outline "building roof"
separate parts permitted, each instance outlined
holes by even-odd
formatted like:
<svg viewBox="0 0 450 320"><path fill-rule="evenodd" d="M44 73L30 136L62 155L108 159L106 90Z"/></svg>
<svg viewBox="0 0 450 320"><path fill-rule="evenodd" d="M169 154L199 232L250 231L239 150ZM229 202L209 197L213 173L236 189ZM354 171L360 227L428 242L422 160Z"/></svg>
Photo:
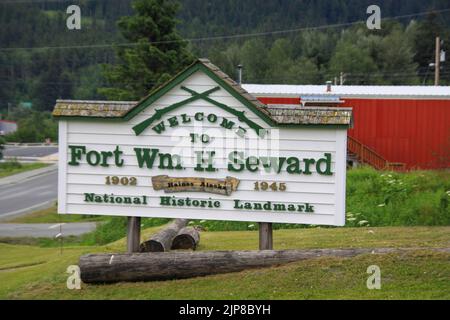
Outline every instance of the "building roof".
<svg viewBox="0 0 450 320"><path fill-rule="evenodd" d="M275 107L269 106L268 109L272 118L279 124L287 125L292 124L315 125L347 125L352 126L352 108L346 108L308 107L296 108L279 106Z"/></svg>
<svg viewBox="0 0 450 320"><path fill-rule="evenodd" d="M64 117L79 116L84 117L107 118L118 118L122 117L130 111L137 103L137 101L93 101L71 100L57 100L53 113L53 117Z"/></svg>
<svg viewBox="0 0 450 320"><path fill-rule="evenodd" d="M54 117L62 117L68 119L76 117L84 117L102 119L113 119L128 120L150 105L155 101L166 94L170 90L181 83L196 71L203 71L220 85L227 91L250 109L262 119L270 125L287 125L291 124L304 125L334 125L347 126L351 125L351 110L340 108L326 110L320 107L314 108L312 107L299 110L292 110L292 107L286 106L269 107L262 103L214 65L208 59L200 59L184 70L160 87L138 102L134 101L90 101L68 100L57 100L53 113Z"/></svg>
<svg viewBox="0 0 450 320"><path fill-rule="evenodd" d="M331 87L331 92L327 92L327 85L299 85L243 84L242 87L256 97L267 96L298 97L316 95L337 95L343 98L361 98L368 97L411 99L424 99L428 98L433 99L439 98L450 99L450 86L344 86L340 86L336 85Z"/></svg>

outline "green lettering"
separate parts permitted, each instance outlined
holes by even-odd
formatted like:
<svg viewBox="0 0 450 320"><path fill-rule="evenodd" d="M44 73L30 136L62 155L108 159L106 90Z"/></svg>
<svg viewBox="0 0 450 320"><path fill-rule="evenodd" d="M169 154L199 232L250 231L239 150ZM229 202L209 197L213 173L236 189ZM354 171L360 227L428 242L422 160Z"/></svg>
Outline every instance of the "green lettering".
<svg viewBox="0 0 450 320"><path fill-rule="evenodd" d="M304 163L305 163L305 167L304 174L306 175L310 175L313 173L310 170L310 165L313 165L315 163L315 159L303 159Z"/></svg>
<svg viewBox="0 0 450 320"><path fill-rule="evenodd" d="M246 159L246 167L248 171L252 172L256 172L258 170L259 160L257 157L251 156Z"/></svg>
<svg viewBox="0 0 450 320"><path fill-rule="evenodd" d="M94 198L95 194L93 193L84 193L85 198L84 201L87 202L93 202L94 200Z"/></svg>
<svg viewBox="0 0 450 320"><path fill-rule="evenodd" d="M179 125L179 124L178 120L176 116L169 118L168 120L170 127L175 127Z"/></svg>
<svg viewBox="0 0 450 320"><path fill-rule="evenodd" d="M239 152L235 151L230 153L228 158L229 158L230 163L228 165L228 170L234 172L241 172L245 167L243 160L244 154L243 152ZM233 164L235 165L239 165L239 167L234 167Z"/></svg>
<svg viewBox="0 0 450 320"><path fill-rule="evenodd" d="M213 114L209 114L207 118L209 122L214 123L217 121L217 115Z"/></svg>
<svg viewBox="0 0 450 320"><path fill-rule="evenodd" d="M258 210L262 211L263 209L263 205L260 203L255 203L253 204L254 210Z"/></svg>
<svg viewBox="0 0 450 320"><path fill-rule="evenodd" d="M151 149L143 148L145 149L139 148L134 148L138 163L138 165L141 169L143 167L145 162L146 167L150 169L153 168L153 165L157 155L159 151L159 149ZM150 154L151 151L151 156Z"/></svg>
<svg viewBox="0 0 450 320"><path fill-rule="evenodd" d="M211 172L215 172L216 170L217 169L213 167L214 161L215 151L205 152L208 156L206 160L203 156L204 151L197 151L195 152L196 154L197 164L194 170L197 171L203 172L204 171ZM203 166L206 162L207 166L205 169Z"/></svg>
<svg viewBox="0 0 450 320"><path fill-rule="evenodd" d="M113 154L114 153L110 152L103 151L101 152L102 160L100 165L103 167L109 167L108 160L108 158L113 156Z"/></svg>
<svg viewBox="0 0 450 320"><path fill-rule="evenodd" d="M290 174L301 174L300 164L300 160L298 158L294 157L291 157L287 159L287 164L288 164L287 168L287 172Z"/></svg>
<svg viewBox="0 0 450 320"><path fill-rule="evenodd" d="M96 166L100 163L101 159L101 157L100 153L94 150L90 151L86 154L87 163L92 166ZM94 160L93 161L92 156L94 156Z"/></svg>
<svg viewBox="0 0 450 320"><path fill-rule="evenodd" d="M118 167L122 167L124 163L124 160L120 158L123 153L124 152L120 151L119 146L116 146L115 150L114 151L115 165Z"/></svg>
<svg viewBox="0 0 450 320"><path fill-rule="evenodd" d="M314 212L314 206L312 206L308 203L306 203L305 206L305 212L309 212L312 213Z"/></svg>
<svg viewBox="0 0 450 320"><path fill-rule="evenodd" d="M132 204L132 200L131 197L124 197L123 199L125 204Z"/></svg>
<svg viewBox="0 0 450 320"><path fill-rule="evenodd" d="M203 121L204 117L204 113L200 112L199 112L195 114L194 117L196 121Z"/></svg>
<svg viewBox="0 0 450 320"><path fill-rule="evenodd" d="M316 172L322 175L332 175L331 168L331 153L325 153L324 155L325 157L318 160L316 164ZM325 164L325 170L322 169L322 164Z"/></svg>
<svg viewBox="0 0 450 320"><path fill-rule="evenodd" d="M274 210L277 211L286 211L286 207L285 204L274 204Z"/></svg>
<svg viewBox="0 0 450 320"><path fill-rule="evenodd" d="M235 123L234 122L229 120L225 118L223 118L221 125L223 127L230 130L234 127Z"/></svg>
<svg viewBox="0 0 450 320"><path fill-rule="evenodd" d="M152 130L154 130L156 133L160 134L165 131L165 126L164 122L160 122L160 123L153 127Z"/></svg>
<svg viewBox="0 0 450 320"><path fill-rule="evenodd" d="M185 123L189 123L191 122L191 118L186 114L182 114L181 117L182 117L182 121L183 125Z"/></svg>
<svg viewBox="0 0 450 320"><path fill-rule="evenodd" d="M69 148L71 151L71 159L68 163L68 164L73 166L77 166L80 164L79 161L80 159L81 161L81 156L86 153L86 147L84 146L74 146L70 145Z"/></svg>
<svg viewBox="0 0 450 320"><path fill-rule="evenodd" d="M236 131L236 133L239 137L244 138L247 131L247 130L239 126L239 127Z"/></svg>

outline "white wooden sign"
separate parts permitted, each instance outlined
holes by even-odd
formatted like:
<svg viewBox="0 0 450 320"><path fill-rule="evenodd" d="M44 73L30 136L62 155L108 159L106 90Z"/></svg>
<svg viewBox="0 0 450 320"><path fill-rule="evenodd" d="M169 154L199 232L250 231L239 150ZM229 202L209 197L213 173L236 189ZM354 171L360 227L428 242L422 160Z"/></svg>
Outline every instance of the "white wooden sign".
<svg viewBox="0 0 450 320"><path fill-rule="evenodd" d="M335 225L340 226L345 224L345 200L347 123L320 123L296 123L292 117L284 120L280 110L271 110L253 99L207 62L200 60L136 105L99 102L59 101L53 114L59 118L59 172L58 213L63 214L82 214L200 219ZM318 121L317 116L310 121Z"/></svg>

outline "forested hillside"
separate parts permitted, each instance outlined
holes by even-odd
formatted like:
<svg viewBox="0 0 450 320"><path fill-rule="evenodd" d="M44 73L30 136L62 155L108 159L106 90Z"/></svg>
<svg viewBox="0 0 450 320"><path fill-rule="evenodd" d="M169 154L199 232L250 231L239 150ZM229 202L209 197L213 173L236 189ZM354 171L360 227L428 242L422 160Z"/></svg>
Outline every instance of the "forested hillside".
<svg viewBox="0 0 450 320"><path fill-rule="evenodd" d="M444 49L449 51L449 41L450 11L445 11L434 14L400 18L383 22L381 30L368 30L363 23L345 27L334 27L269 34L276 31L363 21L367 18L366 9L373 1L359 0L208 0L180 0L178 31L186 39L195 39L188 45L194 56L207 57L234 76L236 64L244 64L244 81L256 83L275 83L320 84L339 76L343 71L346 84L432 84L433 72L427 65L433 60L435 37L438 33L444 40ZM56 99L105 99L98 89L109 86L103 71L103 64L115 64L114 44L129 42L121 36L116 21L122 16L132 14L131 0L30 1L0 1L0 111L9 118L17 118L24 114L18 105L31 102L34 110L51 110ZM395 17L433 10L441 10L450 7L448 0L423 1L417 0L385 0L376 2L382 8L382 18ZM71 4L79 4L82 11L82 30L68 30L66 26L66 7ZM442 75L443 83L450 83L450 69L448 63L443 66ZM200 38L231 35L241 35L237 37L208 39Z"/></svg>

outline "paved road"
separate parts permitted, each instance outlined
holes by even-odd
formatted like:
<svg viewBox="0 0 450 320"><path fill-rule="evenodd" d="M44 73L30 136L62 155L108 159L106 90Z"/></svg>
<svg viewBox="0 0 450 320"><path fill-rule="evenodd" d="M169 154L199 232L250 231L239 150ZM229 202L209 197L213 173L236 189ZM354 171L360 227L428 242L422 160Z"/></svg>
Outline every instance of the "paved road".
<svg viewBox="0 0 450 320"><path fill-rule="evenodd" d="M37 237L35 238L44 237L56 237L62 230L62 236L77 236L95 230L97 224L93 222L84 223L50 224L0 224L0 237Z"/></svg>
<svg viewBox="0 0 450 320"><path fill-rule="evenodd" d="M58 146L6 146L4 152L4 157L34 157L38 158L54 154L58 152Z"/></svg>
<svg viewBox="0 0 450 320"><path fill-rule="evenodd" d="M31 172L27 172L18 175L0 179L0 220L42 209L50 206L57 200L57 165L51 165L53 166Z"/></svg>

